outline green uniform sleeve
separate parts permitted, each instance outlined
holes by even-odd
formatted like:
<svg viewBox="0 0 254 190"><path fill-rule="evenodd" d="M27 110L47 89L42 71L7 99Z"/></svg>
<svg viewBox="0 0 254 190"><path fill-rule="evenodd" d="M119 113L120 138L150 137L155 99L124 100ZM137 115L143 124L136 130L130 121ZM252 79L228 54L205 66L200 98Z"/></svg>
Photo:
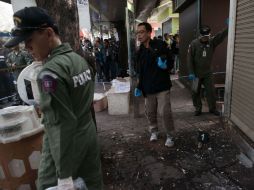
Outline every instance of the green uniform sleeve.
<svg viewBox="0 0 254 190"><path fill-rule="evenodd" d="M11 60L10 56L11 58L11 54L10 52L7 56L6 63L8 67L9 65L9 68L12 64Z"/></svg>
<svg viewBox="0 0 254 190"><path fill-rule="evenodd" d="M221 43L222 43L225 38L228 34L228 28L226 28L226 29L219 33L215 35L213 39L212 38L212 42L215 48L217 46Z"/></svg>
<svg viewBox="0 0 254 190"><path fill-rule="evenodd" d="M77 119L73 112L73 109L67 85L67 81L53 73L49 71L43 71L39 76L39 81L41 81L41 89L40 87L41 95L41 100L40 104L42 112L44 115L44 122L46 135L48 136L51 153L56 166L57 174L60 179L66 178L72 176L73 161L74 149L74 137L75 131L77 127Z"/></svg>
<svg viewBox="0 0 254 190"><path fill-rule="evenodd" d="M33 62L33 58L32 57L28 52L24 52L24 57L26 65L29 65Z"/></svg>
<svg viewBox="0 0 254 190"><path fill-rule="evenodd" d="M189 46L187 54L187 65L189 72L189 74L195 74L194 71L194 59L195 53L194 48L192 42Z"/></svg>

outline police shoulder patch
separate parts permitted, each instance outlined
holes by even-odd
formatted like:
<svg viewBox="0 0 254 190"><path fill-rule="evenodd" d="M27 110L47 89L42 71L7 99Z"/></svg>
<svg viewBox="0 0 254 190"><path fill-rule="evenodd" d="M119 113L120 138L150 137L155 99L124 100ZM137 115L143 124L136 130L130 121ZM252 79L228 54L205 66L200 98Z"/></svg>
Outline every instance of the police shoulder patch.
<svg viewBox="0 0 254 190"><path fill-rule="evenodd" d="M52 72L50 71L42 71L39 76L39 80L40 79L43 92L50 93L54 93L56 90L57 86L57 82L58 76Z"/></svg>

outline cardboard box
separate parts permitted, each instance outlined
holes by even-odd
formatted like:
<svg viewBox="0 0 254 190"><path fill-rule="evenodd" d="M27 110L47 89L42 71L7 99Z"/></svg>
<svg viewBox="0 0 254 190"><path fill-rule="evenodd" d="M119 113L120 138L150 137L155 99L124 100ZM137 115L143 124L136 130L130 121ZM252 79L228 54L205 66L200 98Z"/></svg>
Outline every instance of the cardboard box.
<svg viewBox="0 0 254 190"><path fill-rule="evenodd" d="M129 110L130 94L129 92L121 93L115 93L112 89L107 92L108 106L108 113L111 115L120 115L129 114Z"/></svg>
<svg viewBox="0 0 254 190"><path fill-rule="evenodd" d="M108 104L107 101L107 97L102 93L95 93L94 96L93 104L95 112L100 112L106 109Z"/></svg>

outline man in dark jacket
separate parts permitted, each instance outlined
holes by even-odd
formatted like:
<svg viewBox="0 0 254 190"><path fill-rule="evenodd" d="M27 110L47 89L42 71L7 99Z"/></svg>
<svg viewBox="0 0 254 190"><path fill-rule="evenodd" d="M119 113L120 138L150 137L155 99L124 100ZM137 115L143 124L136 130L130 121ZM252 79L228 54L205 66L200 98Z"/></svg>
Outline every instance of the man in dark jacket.
<svg viewBox="0 0 254 190"><path fill-rule="evenodd" d="M106 59L105 54L105 49L103 45L103 43L101 43L101 39L98 37L96 37L94 47L95 59L96 63L97 77L98 81L103 81L103 73L105 77L105 73L104 68Z"/></svg>
<svg viewBox="0 0 254 190"><path fill-rule="evenodd" d="M165 145L171 148L174 144L172 137L172 131L174 130L174 126L171 109L170 96L170 89L172 85L170 79L169 71L173 68L173 60L169 50L166 43L160 40L151 40L151 36L152 28L150 24L145 22L138 25L137 33L137 37L141 45L139 50L137 53L137 61L139 78L139 82L137 87L135 90L135 96L139 96L143 93L145 99L146 109L146 113L149 123L149 127L151 134L150 141L156 141L158 138L157 113L157 109L162 117L162 124L165 128L167 133L167 139Z"/></svg>
<svg viewBox="0 0 254 190"><path fill-rule="evenodd" d="M212 57L216 47L225 39L228 33L228 29L227 28L213 37L211 37L210 31L211 31L210 27L206 26L202 26L200 29L200 37L192 41L190 45L189 45L187 62L189 70L189 79L194 81L195 80L197 84L197 88L192 89L192 94L193 104L195 108L195 116L199 116L202 112L202 104L200 94L201 85L204 85L208 103L209 108L209 112L213 114L218 116L220 113L216 110L216 106L215 93L213 82L212 65Z"/></svg>

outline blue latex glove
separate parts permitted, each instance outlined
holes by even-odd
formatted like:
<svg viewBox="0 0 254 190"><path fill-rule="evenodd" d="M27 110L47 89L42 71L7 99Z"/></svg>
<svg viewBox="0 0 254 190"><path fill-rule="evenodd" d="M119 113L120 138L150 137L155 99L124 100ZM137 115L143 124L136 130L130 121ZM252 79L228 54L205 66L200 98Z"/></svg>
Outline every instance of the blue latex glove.
<svg viewBox="0 0 254 190"><path fill-rule="evenodd" d="M194 80L196 78L194 74L189 74L188 78L190 79L188 80Z"/></svg>
<svg viewBox="0 0 254 190"><path fill-rule="evenodd" d="M229 25L229 19L228 17L225 21L225 22L227 25L228 27Z"/></svg>
<svg viewBox="0 0 254 190"><path fill-rule="evenodd" d="M141 90L137 88L135 88L134 93L135 98L136 97L140 97L142 94Z"/></svg>
<svg viewBox="0 0 254 190"><path fill-rule="evenodd" d="M166 65L167 61L168 60L162 61L161 57L158 57L157 62L158 67L160 67L162 69L167 69L167 63Z"/></svg>

